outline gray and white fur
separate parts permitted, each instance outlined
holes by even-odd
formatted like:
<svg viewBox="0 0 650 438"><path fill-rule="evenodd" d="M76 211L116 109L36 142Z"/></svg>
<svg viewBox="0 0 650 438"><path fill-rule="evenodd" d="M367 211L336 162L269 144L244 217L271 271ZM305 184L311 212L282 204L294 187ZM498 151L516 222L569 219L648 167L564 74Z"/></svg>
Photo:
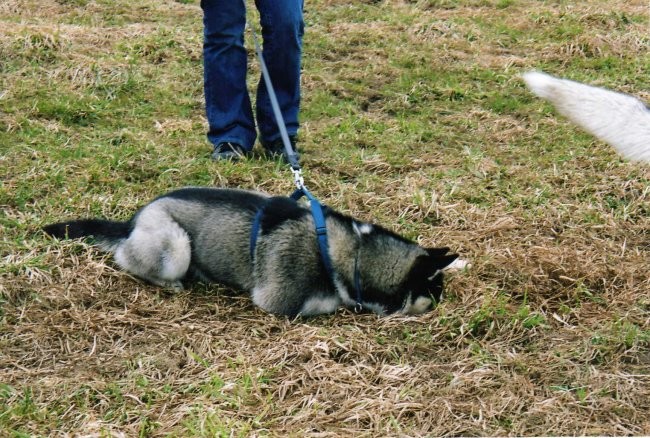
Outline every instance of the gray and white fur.
<svg viewBox="0 0 650 438"><path fill-rule="evenodd" d="M97 219L82 219L48 225L43 229L49 234L58 238L75 238L92 236L100 247L113 253L116 263L125 270L156 285L179 289L187 282L194 280L219 283L250 293L254 303L265 311L288 316L307 316L333 312L341 306L353 307L356 303L354 277L356 268L359 274L363 307L380 314L417 314L430 310L442 295L444 269L451 265L459 267L456 254L448 254L448 248L424 248L379 226L360 222L325 207L330 256L335 273L333 282L322 264L311 214L306 206L287 197L272 197L264 193L235 189L199 188L184 188L160 196L139 210L129 221L120 222ZM250 255L250 234L255 215L263 205L264 213L254 254Z"/></svg>
<svg viewBox="0 0 650 438"><path fill-rule="evenodd" d="M592 86L587 85L569 80L556 78L541 72L528 72L522 76L528 87L537 95L551 102L558 111L588 132L611 145L624 157L630 160L650 163L650 109L641 101L631 96Z"/></svg>

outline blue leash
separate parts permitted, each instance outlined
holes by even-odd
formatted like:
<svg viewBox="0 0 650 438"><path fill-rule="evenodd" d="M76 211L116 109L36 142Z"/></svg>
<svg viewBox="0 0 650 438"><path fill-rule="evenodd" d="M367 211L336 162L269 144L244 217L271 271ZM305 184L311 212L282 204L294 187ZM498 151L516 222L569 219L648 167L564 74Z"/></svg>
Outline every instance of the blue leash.
<svg viewBox="0 0 650 438"><path fill-rule="evenodd" d="M301 167L296 153L292 148L276 95L262 52L256 33L247 21L246 25L251 31L262 74L269 96L274 115L292 172L294 176L294 182L297 188L290 196L293 200L297 201L304 196L308 199L315 227L322 262L335 289L335 273L329 251L329 245L326 226L326 222L322 204L305 188ZM250 255L253 260L265 207L261 207L256 214L252 226L250 240ZM355 310L360 312L363 308L361 298L361 283L357 256L355 260L354 273L354 284L356 295L356 301ZM246 8L246 0L242 1Z"/></svg>

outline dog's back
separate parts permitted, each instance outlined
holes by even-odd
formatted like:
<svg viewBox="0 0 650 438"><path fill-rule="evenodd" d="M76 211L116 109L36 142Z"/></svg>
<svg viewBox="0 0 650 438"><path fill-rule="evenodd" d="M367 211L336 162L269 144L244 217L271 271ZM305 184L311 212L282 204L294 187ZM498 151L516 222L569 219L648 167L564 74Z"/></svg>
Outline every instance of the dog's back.
<svg viewBox="0 0 650 438"><path fill-rule="evenodd" d="M192 188L173 191L157 198L142 208L127 223L97 219L85 219L57 223L43 227L47 233L58 238L92 236L103 249L112 252L118 265L133 274L160 286L182 288L181 279L192 277L207 281L216 281L244 290L251 288L251 262L247 247L251 223L256 212L265 202L266 196L255 192L232 189ZM192 242L202 242L198 246Z"/></svg>

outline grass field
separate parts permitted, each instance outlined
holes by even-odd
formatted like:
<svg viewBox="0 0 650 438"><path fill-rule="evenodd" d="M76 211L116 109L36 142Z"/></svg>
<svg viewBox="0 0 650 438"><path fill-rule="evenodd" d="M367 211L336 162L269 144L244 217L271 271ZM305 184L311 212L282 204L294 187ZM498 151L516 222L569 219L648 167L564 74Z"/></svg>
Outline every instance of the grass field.
<svg viewBox="0 0 650 438"><path fill-rule="evenodd" d="M249 299L218 286L202 286L174 295L121 273L109 258L81 241L53 241L39 231L42 225L62 218L96 216L125 219L153 196L182 185L210 185L258 189L277 194L291 193L291 173L282 165L257 157L239 163L213 163L209 158L202 90L202 23L198 0L1 0L0 11L0 436L207 436L650 435L650 166L622 161L610 147L581 132L525 89L519 73L535 69L637 95L650 103L650 7L647 0L387 0L381 1L307 0L301 144L307 187L326 203L346 213L381 224L425 245L447 245L472 262L472 268L448 279L446 300L431 313L417 317L379 317L342 310L335 315L294 321L269 315L253 307ZM251 51L251 87L255 86L258 70Z"/></svg>

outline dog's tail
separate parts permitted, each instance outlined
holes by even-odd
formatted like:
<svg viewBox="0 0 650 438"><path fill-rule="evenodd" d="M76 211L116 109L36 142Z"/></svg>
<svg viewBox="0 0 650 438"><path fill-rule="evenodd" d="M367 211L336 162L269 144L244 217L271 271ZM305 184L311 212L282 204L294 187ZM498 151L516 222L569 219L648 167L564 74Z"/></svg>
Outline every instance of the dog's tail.
<svg viewBox="0 0 650 438"><path fill-rule="evenodd" d="M42 229L48 234L59 239L70 238L78 238L93 237L96 243L102 248L107 251L112 251L125 239L129 237L132 227L130 222L121 222L98 219L81 219L47 225Z"/></svg>
<svg viewBox="0 0 650 438"><path fill-rule="evenodd" d="M559 112L590 133L613 146L622 155L630 160L650 162L650 109L641 101L631 96L584 84L564 79L560 79L540 72L528 72L523 75L523 79L531 90L537 95L551 102Z"/></svg>

